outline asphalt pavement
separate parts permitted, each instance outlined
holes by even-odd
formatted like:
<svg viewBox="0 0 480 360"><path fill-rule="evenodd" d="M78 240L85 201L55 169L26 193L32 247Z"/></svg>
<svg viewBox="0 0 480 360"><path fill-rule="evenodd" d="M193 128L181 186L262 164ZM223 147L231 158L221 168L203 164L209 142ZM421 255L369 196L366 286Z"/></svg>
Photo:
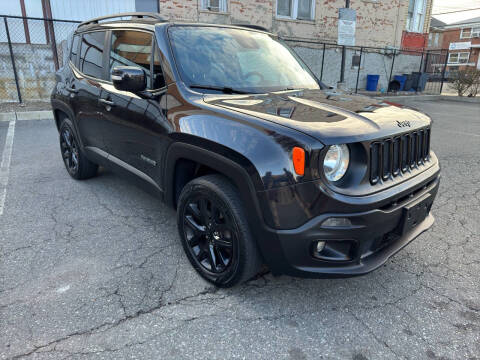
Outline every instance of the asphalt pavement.
<svg viewBox="0 0 480 360"><path fill-rule="evenodd" d="M308 280L268 274L233 289L217 290L199 277L188 263L177 234L175 213L143 190L110 172L102 170L98 177L85 181L73 181L62 165L55 125L50 120L16 121L4 212L0 217L0 358L60 359L322 359L480 359L480 105L437 100L412 104L434 117L432 145L442 164L441 188L433 208L436 224L376 271L363 277L331 280ZM9 124L0 121L0 160Z"/></svg>

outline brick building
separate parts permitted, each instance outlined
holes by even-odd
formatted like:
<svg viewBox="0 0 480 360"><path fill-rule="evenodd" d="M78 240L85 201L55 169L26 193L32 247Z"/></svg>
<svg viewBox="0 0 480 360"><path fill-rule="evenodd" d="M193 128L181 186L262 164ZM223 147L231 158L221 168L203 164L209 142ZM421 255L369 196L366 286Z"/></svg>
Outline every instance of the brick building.
<svg viewBox="0 0 480 360"><path fill-rule="evenodd" d="M235 24L249 23L262 26L284 37L296 39L321 40L335 43L337 39L337 29L338 9L345 6L345 0L81 0L10 0L4 4L1 12L7 15L18 15L38 17L52 17L58 19L86 20L93 17L127 11L157 11L169 19L178 21ZM357 10L356 45L363 46L420 49L425 48L433 0L350 0L350 7ZM41 31L41 29L29 29L29 24L25 20L25 28L33 32Z"/></svg>
<svg viewBox="0 0 480 360"><path fill-rule="evenodd" d="M262 26L284 37L297 39L320 40L335 42L337 38L337 31L338 9L345 6L345 0L164 0L160 0L160 13L171 19L183 21L208 22L232 24L250 23ZM421 49L425 48L432 5L433 0L350 0L350 7L357 11L356 45L362 46L407 48Z"/></svg>
<svg viewBox="0 0 480 360"><path fill-rule="evenodd" d="M469 67L480 69L480 17L475 18L447 25L431 27L429 48L438 48L449 49L449 54L447 71L454 72L457 70L463 70ZM433 20L431 24L437 24Z"/></svg>

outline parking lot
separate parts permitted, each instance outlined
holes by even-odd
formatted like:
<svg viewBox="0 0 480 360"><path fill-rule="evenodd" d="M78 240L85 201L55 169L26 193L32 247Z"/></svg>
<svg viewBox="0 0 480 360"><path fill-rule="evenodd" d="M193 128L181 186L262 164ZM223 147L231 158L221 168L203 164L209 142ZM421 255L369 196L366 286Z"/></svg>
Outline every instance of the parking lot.
<svg viewBox="0 0 480 360"><path fill-rule="evenodd" d="M375 272L363 277L332 280L311 280L265 275L233 289L217 290L201 279L188 263L177 235L175 212L137 187L110 172L102 170L97 178L82 182L71 180L62 164L55 126L51 120L16 121L4 211L0 218L0 358L7 358L194 359L242 358L247 359L480 359L480 105L446 101L412 103L435 118L431 143L442 164L441 188L433 210L436 221L434 226ZM0 122L0 160L7 139L9 122Z"/></svg>

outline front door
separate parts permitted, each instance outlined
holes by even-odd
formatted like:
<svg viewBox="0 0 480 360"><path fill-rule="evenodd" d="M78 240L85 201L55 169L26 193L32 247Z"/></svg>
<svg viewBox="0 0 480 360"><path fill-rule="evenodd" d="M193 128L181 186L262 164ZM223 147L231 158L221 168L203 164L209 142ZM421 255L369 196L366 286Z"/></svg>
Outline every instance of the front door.
<svg viewBox="0 0 480 360"><path fill-rule="evenodd" d="M117 90L111 83L104 85L101 96L101 100L105 108L105 114L108 124L105 136L105 142L107 150L111 156L110 160L151 182L159 183L161 172L162 158L166 151L167 143L166 135L170 130L166 118L166 89L160 62L159 49L155 49L153 33L145 31L129 30L112 30L109 36L109 48L108 77L116 66L136 66L143 69L147 77L147 89L144 93L140 94Z"/></svg>

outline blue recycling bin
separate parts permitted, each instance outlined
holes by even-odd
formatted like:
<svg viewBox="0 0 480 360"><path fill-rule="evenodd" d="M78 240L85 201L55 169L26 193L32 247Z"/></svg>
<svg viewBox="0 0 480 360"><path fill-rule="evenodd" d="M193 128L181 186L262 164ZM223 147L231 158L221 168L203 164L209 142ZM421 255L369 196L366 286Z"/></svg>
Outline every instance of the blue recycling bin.
<svg viewBox="0 0 480 360"><path fill-rule="evenodd" d="M369 91L377 91L378 84L380 76L381 75L374 75L368 74L367 77L367 83L366 90Z"/></svg>
<svg viewBox="0 0 480 360"><path fill-rule="evenodd" d="M405 87L405 83L407 79L407 76L401 75L395 75L394 78L394 80L398 81L400 83L400 87L399 91L403 91Z"/></svg>

